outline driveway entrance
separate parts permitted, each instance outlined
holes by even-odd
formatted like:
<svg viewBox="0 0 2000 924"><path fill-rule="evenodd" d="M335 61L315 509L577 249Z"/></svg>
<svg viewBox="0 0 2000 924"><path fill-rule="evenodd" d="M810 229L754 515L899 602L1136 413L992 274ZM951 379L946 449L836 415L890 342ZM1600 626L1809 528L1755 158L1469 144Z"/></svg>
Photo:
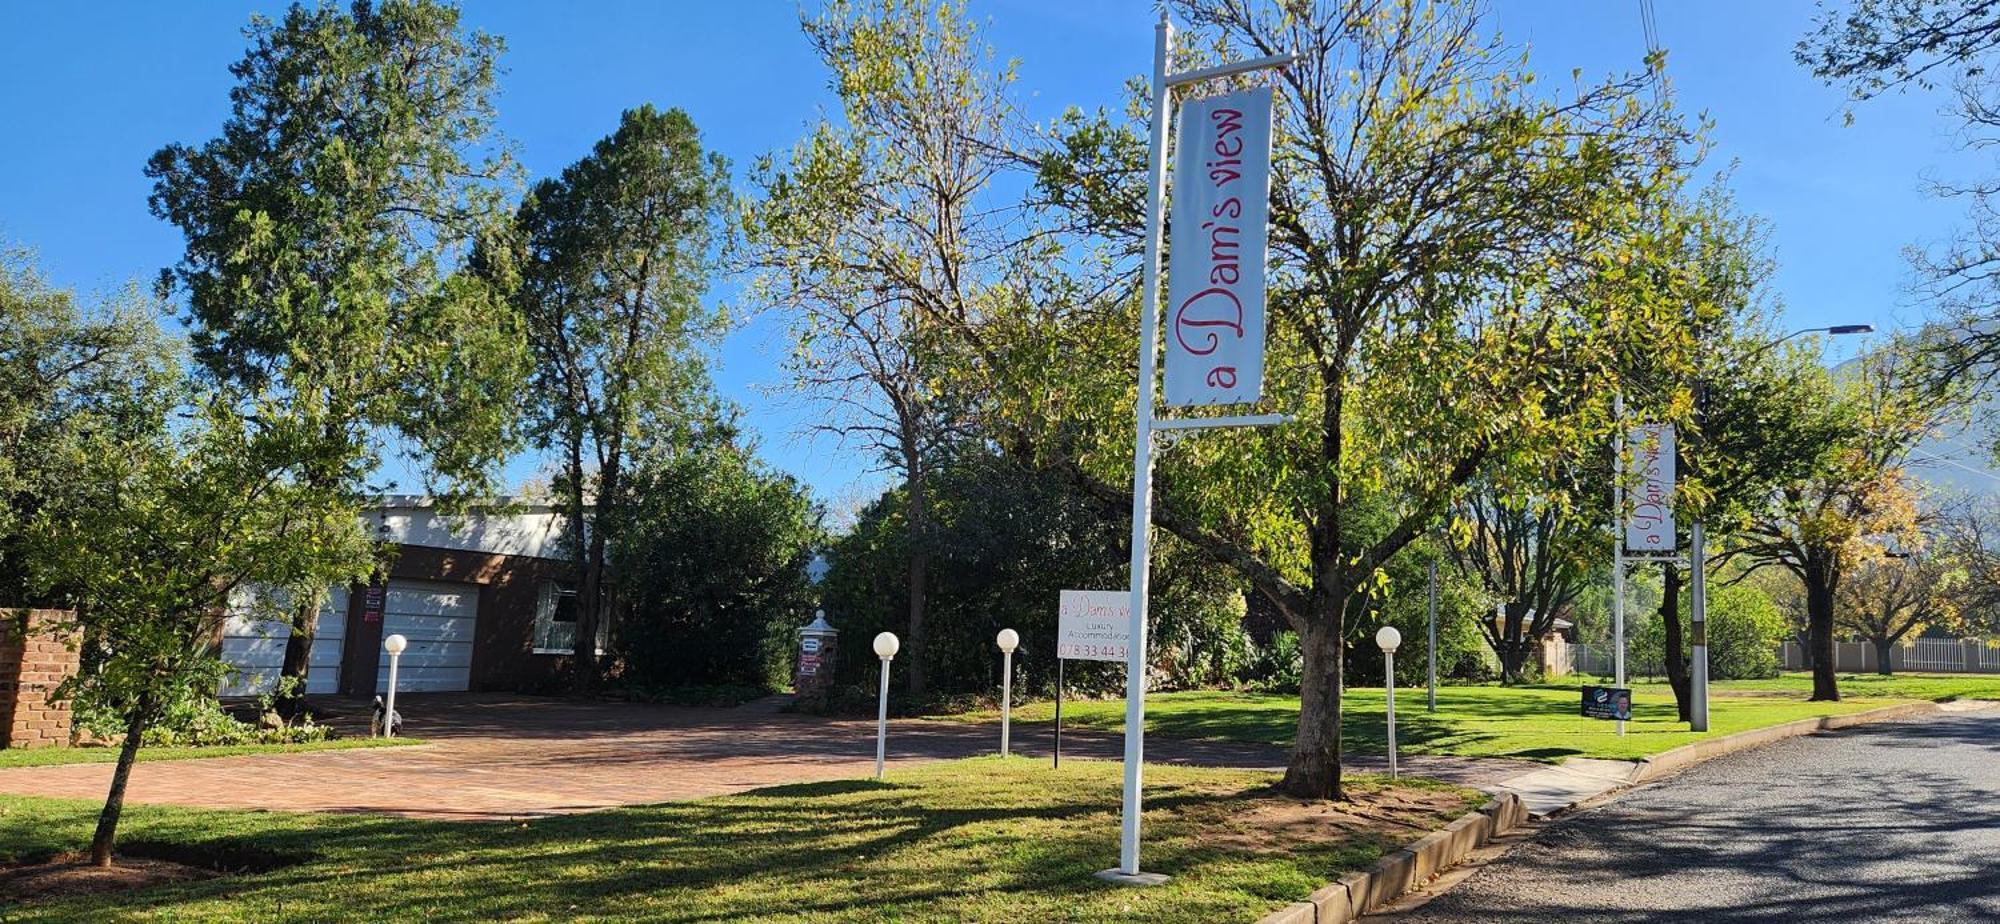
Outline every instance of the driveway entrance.
<svg viewBox="0 0 2000 924"><path fill-rule="evenodd" d="M292 811L360 812L470 820L528 817L715 796L780 784L867 776L873 773L875 723L782 713L779 697L735 708L698 708L490 694L421 694L398 697L408 734L428 742L420 746L147 762L134 767L127 798L131 802ZM891 723L889 751L893 765L996 752L998 727L939 721L899 720ZM0 793L102 799L109 784L110 764L75 764L0 770ZM1285 753L1274 748L1148 738L1148 761L1236 767L1282 767ZM1520 762L1412 757L1404 759L1405 772L1484 786L1522 771ZM1118 758L1122 739L1105 733L1071 732L1064 735L1065 756ZM1047 727L1021 724L1013 732L1014 753L1045 758L1050 741ZM333 722L348 734L365 734L366 714L343 702L349 713Z"/></svg>

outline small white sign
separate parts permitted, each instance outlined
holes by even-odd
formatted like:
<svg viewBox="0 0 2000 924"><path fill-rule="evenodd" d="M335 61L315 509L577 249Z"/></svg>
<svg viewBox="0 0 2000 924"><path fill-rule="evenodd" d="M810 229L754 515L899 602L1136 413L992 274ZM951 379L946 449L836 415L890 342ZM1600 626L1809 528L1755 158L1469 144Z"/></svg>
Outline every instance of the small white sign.
<svg viewBox="0 0 2000 924"><path fill-rule="evenodd" d="M1676 472L1675 461L1675 430L1672 424L1646 424L1632 427L1628 433L1629 464L1625 518L1625 545L1627 553L1643 555L1670 555L1676 553L1674 502Z"/></svg>
<svg viewBox="0 0 2000 924"><path fill-rule="evenodd" d="M1060 592L1059 609L1058 657L1062 659L1123 662L1128 658L1130 631L1130 592L1125 590L1105 591L1065 590Z"/></svg>
<svg viewBox="0 0 2000 924"><path fill-rule="evenodd" d="M1272 88L1266 87L1190 101L1181 108L1172 202L1164 386L1165 403L1173 407L1254 403L1261 397L1265 343L1267 219L1270 180Z"/></svg>

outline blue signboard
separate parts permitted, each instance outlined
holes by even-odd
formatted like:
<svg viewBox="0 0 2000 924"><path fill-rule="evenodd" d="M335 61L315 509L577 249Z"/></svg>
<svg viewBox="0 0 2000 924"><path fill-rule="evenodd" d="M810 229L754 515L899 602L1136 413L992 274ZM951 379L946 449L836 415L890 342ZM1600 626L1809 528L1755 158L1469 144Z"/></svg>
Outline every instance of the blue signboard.
<svg viewBox="0 0 2000 924"><path fill-rule="evenodd" d="M1629 721L1631 717L1631 694L1630 689L1600 686L1583 686L1582 691L1582 716L1589 718Z"/></svg>

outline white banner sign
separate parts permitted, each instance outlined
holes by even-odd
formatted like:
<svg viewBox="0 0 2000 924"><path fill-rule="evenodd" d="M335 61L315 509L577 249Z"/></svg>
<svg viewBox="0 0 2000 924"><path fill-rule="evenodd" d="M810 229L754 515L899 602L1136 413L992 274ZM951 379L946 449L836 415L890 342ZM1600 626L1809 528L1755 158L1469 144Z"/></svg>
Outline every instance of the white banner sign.
<svg viewBox="0 0 2000 924"><path fill-rule="evenodd" d="M1625 544L1627 553L1661 555L1674 554L1676 550L1673 504L1676 480L1675 455L1675 430L1671 424L1634 425L1628 432L1629 471L1626 476Z"/></svg>
<svg viewBox="0 0 2000 924"><path fill-rule="evenodd" d="M1058 657L1064 659L1124 662L1128 656L1130 632L1130 591L1105 591L1062 590L1060 594L1059 609Z"/></svg>
<svg viewBox="0 0 2000 924"><path fill-rule="evenodd" d="M1168 406L1219 405L1257 402L1261 395L1265 339L1265 270L1270 169L1272 90L1267 87L1188 102L1181 108L1171 211L1171 243L1166 330L1165 399Z"/></svg>

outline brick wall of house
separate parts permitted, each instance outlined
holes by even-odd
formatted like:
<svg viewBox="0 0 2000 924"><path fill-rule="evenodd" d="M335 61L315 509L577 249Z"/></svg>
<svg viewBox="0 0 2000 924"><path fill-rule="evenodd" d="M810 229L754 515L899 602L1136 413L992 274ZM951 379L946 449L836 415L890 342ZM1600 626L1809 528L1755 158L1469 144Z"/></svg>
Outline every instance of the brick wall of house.
<svg viewBox="0 0 2000 924"><path fill-rule="evenodd" d="M73 615L63 611L27 610L24 633L17 611L0 620L0 747L19 748L62 746L69 743L71 731L70 703L51 699L55 688L78 670L79 656L73 640Z"/></svg>

